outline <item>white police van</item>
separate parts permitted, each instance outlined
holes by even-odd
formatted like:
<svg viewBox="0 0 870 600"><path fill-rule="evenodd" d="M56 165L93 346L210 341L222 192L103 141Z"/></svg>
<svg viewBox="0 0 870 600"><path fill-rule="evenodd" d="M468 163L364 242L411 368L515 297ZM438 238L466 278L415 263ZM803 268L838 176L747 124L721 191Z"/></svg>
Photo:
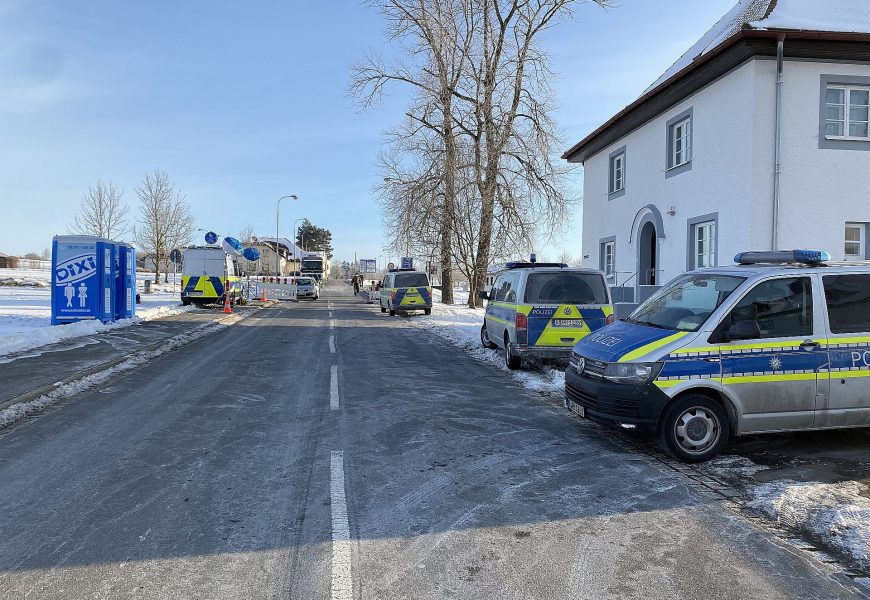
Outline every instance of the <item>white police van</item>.
<svg viewBox="0 0 870 600"><path fill-rule="evenodd" d="M566 376L566 405L580 415L609 426L656 435L666 452L686 462L702 462L720 453L730 435L870 426L870 263L832 263L828 252L813 250L747 252L735 256L735 266L700 269L675 278L626 318L587 336L576 345Z"/></svg>

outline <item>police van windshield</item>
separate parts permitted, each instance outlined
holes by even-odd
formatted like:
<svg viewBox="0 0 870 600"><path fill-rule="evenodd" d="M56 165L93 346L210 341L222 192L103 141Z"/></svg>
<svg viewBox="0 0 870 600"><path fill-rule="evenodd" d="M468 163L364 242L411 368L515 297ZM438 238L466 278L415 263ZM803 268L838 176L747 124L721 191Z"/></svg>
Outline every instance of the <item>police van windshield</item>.
<svg viewBox="0 0 870 600"><path fill-rule="evenodd" d="M607 304L608 300L604 281L601 275L593 273L581 273L566 271L545 273L533 273L529 275L526 285L525 296L525 304Z"/></svg>
<svg viewBox="0 0 870 600"><path fill-rule="evenodd" d="M394 287L398 288L411 287L426 287L429 285L428 276L424 273L400 273L396 275Z"/></svg>
<svg viewBox="0 0 870 600"><path fill-rule="evenodd" d="M737 287L745 281L745 277L709 274L688 274L674 280L646 301L627 318L626 322L640 324L664 329L684 331L697 331L715 309L724 302Z"/></svg>

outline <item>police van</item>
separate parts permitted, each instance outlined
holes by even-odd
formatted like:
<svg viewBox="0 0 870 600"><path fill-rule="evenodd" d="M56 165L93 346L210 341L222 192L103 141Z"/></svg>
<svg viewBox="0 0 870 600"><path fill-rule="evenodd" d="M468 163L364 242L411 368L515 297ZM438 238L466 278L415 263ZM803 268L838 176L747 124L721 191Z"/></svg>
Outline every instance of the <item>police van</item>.
<svg viewBox="0 0 870 600"><path fill-rule="evenodd" d="M587 337L577 344L566 377L566 405L582 416L607 425L657 436L664 450L687 463L708 460L721 451L731 435L870 426L870 263L832 263L827 252L814 250L747 252L735 256L736 265L696 270L677 277L639 307L629 317Z"/></svg>
<svg viewBox="0 0 870 600"><path fill-rule="evenodd" d="M484 348L501 348L508 369L520 369L523 357L567 359L571 356L574 345L586 336L613 321L613 313L609 292L603 273L597 270L568 268L564 263L509 262L496 278L490 291L480 291L480 297L488 301L480 336Z"/></svg>
<svg viewBox="0 0 870 600"><path fill-rule="evenodd" d="M181 301L183 305L195 304L204 305L224 302L224 293L229 293L230 303L234 305L241 297L242 289L241 279L237 261L226 253L221 246L193 246L185 248L183 256Z"/></svg>
<svg viewBox="0 0 870 600"><path fill-rule="evenodd" d="M379 296L379 301L381 312L393 316L397 313L408 313L414 311L422 311L427 315L431 314L432 306L432 289L428 276L425 272L408 269L395 269L387 272Z"/></svg>

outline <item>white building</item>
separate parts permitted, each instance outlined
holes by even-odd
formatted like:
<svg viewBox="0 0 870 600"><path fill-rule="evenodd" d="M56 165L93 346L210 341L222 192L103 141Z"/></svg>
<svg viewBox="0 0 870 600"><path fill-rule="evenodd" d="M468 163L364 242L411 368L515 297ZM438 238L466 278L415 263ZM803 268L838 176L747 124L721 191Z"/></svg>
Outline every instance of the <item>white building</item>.
<svg viewBox="0 0 870 600"><path fill-rule="evenodd" d="M634 102L565 153L563 158L584 165L583 253L586 264L598 266L607 273L617 301L639 302L672 277L692 268L730 263L738 251L778 248L823 248L836 259L869 259L870 182L870 0L742 0Z"/></svg>

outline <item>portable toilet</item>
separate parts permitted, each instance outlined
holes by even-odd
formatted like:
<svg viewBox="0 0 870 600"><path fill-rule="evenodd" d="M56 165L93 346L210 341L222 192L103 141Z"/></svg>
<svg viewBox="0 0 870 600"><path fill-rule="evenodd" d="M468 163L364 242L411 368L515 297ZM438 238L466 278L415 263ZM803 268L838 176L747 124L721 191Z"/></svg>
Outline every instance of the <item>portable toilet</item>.
<svg viewBox="0 0 870 600"><path fill-rule="evenodd" d="M51 320L52 324L58 324L97 319L106 322L114 319L113 269L114 263L114 244L108 240L93 236L54 236L52 244L52 309Z"/></svg>
<svg viewBox="0 0 870 600"><path fill-rule="evenodd" d="M115 319L133 318L135 314L136 275L135 266L135 249L131 244L124 242L116 242L116 258L117 272L115 280Z"/></svg>

